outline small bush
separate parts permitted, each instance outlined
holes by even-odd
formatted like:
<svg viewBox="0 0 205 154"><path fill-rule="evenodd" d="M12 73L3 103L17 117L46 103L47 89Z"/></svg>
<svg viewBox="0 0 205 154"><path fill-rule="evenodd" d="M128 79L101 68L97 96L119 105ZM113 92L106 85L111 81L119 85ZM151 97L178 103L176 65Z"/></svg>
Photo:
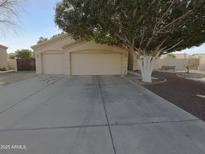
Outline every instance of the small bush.
<svg viewBox="0 0 205 154"><path fill-rule="evenodd" d="M0 71L6 71L8 70L4 67L2 67L1 69L0 67Z"/></svg>

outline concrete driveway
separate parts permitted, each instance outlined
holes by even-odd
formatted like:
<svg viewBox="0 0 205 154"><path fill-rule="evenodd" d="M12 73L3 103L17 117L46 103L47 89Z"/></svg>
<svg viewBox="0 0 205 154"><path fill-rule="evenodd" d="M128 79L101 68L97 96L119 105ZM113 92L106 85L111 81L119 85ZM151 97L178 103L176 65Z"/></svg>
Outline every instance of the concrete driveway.
<svg viewBox="0 0 205 154"><path fill-rule="evenodd" d="M38 75L33 71L19 71L17 72L13 72L1 73L0 71L0 89L3 86L17 82L28 79L32 78Z"/></svg>
<svg viewBox="0 0 205 154"><path fill-rule="evenodd" d="M193 116L171 104L163 99L139 86L135 85L120 77L116 76L86 76L82 77L46 76L39 76L34 78L8 85L0 89L0 153L5 154L15 153L16 154L205 154L205 124Z"/></svg>

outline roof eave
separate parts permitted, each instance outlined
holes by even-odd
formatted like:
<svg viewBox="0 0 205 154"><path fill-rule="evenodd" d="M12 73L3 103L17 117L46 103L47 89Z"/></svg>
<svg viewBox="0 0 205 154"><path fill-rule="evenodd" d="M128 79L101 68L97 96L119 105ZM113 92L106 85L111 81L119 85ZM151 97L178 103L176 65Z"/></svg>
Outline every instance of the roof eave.
<svg viewBox="0 0 205 154"><path fill-rule="evenodd" d="M3 45L0 45L0 48L6 49L7 50L9 48Z"/></svg>
<svg viewBox="0 0 205 154"><path fill-rule="evenodd" d="M69 37L71 38L71 36L67 34L63 34L58 36L57 36L47 41L45 41L41 43L31 46L32 50L33 48L34 50L46 45L47 44L60 40L64 38Z"/></svg>

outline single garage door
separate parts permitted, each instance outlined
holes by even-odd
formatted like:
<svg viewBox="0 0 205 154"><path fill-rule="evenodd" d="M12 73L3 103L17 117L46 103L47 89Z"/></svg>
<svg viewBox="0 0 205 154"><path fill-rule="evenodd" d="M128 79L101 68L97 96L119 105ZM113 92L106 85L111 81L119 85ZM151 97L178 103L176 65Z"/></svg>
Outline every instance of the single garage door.
<svg viewBox="0 0 205 154"><path fill-rule="evenodd" d="M118 75L122 73L122 59L121 54L115 54L117 53L112 54L96 53L72 53L71 56L71 71L72 75Z"/></svg>
<svg viewBox="0 0 205 154"><path fill-rule="evenodd" d="M65 54L54 53L50 54L52 53L48 54L43 54L43 73L46 74L63 74L65 73L64 68L64 57L63 55Z"/></svg>

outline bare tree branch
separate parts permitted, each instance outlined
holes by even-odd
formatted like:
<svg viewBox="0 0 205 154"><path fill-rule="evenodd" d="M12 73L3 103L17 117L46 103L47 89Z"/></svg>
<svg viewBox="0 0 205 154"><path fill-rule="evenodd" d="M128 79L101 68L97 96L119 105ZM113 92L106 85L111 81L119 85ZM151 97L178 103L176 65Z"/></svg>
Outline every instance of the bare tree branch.
<svg viewBox="0 0 205 154"><path fill-rule="evenodd" d="M160 24L167 15L168 13L171 9L174 4L174 2L177 0L171 0L171 2L168 8L162 15L160 18L160 19L157 23L157 27L159 23Z"/></svg>
<svg viewBox="0 0 205 154"><path fill-rule="evenodd" d="M123 36L117 33L113 34L117 37L119 38L117 39L119 39L125 43L129 48L132 48L132 43L124 36L125 37L121 37Z"/></svg>
<svg viewBox="0 0 205 154"><path fill-rule="evenodd" d="M149 38L145 48L147 48L150 44L154 38L156 34L157 35L159 32L157 31L159 24L161 24L163 20L166 16L167 14L171 9L175 1L176 0L172 0L172 1L168 8L162 15L163 16L161 16L159 21L158 22L156 18L156 23L155 24L152 32L152 36Z"/></svg>
<svg viewBox="0 0 205 154"><path fill-rule="evenodd" d="M178 42L171 47L166 49L166 51L168 51L176 47L181 43L184 41L182 40Z"/></svg>
<svg viewBox="0 0 205 154"><path fill-rule="evenodd" d="M152 34L150 38L148 40L146 44L145 49L147 49L155 37L156 36L162 34L169 33L170 31L171 26L173 26L177 25L177 23L181 21L189 15L193 13L193 11L192 10L188 10L187 12L175 19L174 19L169 23L163 27L161 28L159 28L159 26L163 21L165 17L166 17L168 13L172 8L174 4L176 1L177 0L172 0L170 3L169 7L168 8L162 15L163 16L161 16L159 21L156 20L156 22L153 28Z"/></svg>
<svg viewBox="0 0 205 154"><path fill-rule="evenodd" d="M175 19L164 27L157 32L158 33L162 32L163 30L167 29L178 22L182 20L189 15L192 14L192 10L187 11L186 13L179 17Z"/></svg>
<svg viewBox="0 0 205 154"><path fill-rule="evenodd" d="M143 44L145 32L144 28L144 26L140 32L140 41L139 48L141 48L142 44Z"/></svg>
<svg viewBox="0 0 205 154"><path fill-rule="evenodd" d="M18 12L17 9L17 5L19 1L20 0L0 0L0 24L7 24L12 25L16 22L12 21L14 20L13 18L17 16Z"/></svg>

